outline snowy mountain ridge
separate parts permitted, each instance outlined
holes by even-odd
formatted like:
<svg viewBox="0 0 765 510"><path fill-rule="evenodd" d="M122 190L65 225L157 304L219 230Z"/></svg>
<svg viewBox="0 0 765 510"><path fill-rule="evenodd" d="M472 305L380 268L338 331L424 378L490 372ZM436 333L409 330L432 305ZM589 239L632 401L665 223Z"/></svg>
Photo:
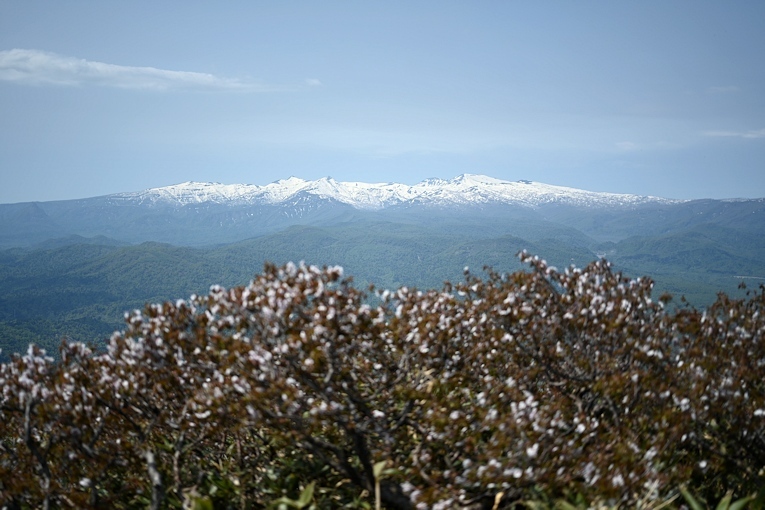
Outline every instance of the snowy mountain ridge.
<svg viewBox="0 0 765 510"><path fill-rule="evenodd" d="M652 203L677 203L682 201L649 196L595 192L522 180L513 182L475 174L463 174L449 180L439 179L428 179L414 185L394 183L339 182L329 177L311 181L293 177L276 181L266 185L230 184L189 182L137 192L116 194L111 197L143 203L185 205L210 203L240 205L272 205L290 202L301 196L335 200L361 210L378 210L401 204L419 204L441 206L494 204L506 204L535 207L547 204L554 204L596 207L621 207Z"/></svg>

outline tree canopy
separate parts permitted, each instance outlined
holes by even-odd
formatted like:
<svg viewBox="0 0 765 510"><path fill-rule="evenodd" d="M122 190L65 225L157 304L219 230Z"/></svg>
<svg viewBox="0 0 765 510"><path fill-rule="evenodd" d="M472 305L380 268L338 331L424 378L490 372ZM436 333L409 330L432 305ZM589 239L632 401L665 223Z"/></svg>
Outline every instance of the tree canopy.
<svg viewBox="0 0 765 510"><path fill-rule="evenodd" d="M311 500L319 507L369 508L376 499L390 509L505 508L529 500L581 497L616 505L670 497L684 484L706 497L719 498L728 491L744 496L758 491L765 480L765 289L739 301L723 295L707 310L667 307L668 297L652 300L650 278L626 279L603 260L559 271L522 252L528 270L505 275L488 271L484 278L466 272L464 282L429 291L405 288L368 295L343 276L342 268L288 264L279 268L269 264L249 285L231 288L213 287L208 294L149 306L127 315L124 330L113 333L104 351L76 343L61 345L58 362L36 347L0 366L0 504L12 507L174 507L213 504L226 508L261 508L312 487Z"/></svg>

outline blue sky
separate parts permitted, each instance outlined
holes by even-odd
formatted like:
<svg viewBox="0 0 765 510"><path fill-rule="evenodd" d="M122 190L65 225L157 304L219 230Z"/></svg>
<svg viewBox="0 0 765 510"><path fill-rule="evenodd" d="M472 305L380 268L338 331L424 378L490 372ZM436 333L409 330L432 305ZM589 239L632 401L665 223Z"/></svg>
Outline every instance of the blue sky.
<svg viewBox="0 0 765 510"><path fill-rule="evenodd" d="M77 198L173 184L189 180L262 185L289 176L413 184L428 177L450 178L462 173L480 173L507 180L525 179L592 190L688 198L765 197L765 1L529 2L512 1L322 2L197 1L131 2L0 0L0 203Z"/></svg>

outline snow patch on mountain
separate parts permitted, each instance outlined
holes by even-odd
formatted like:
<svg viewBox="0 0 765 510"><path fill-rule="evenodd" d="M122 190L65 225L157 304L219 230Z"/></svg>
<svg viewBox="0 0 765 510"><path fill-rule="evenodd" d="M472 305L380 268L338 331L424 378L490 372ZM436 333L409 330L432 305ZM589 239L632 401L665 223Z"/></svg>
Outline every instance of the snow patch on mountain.
<svg viewBox="0 0 765 510"><path fill-rule="evenodd" d="M339 182L329 177L311 181L292 177L261 186L256 185L189 182L132 193L122 193L114 196L121 199L134 200L143 203L162 203L180 205L212 203L238 205L276 205L288 202L299 194L307 194L322 199L330 199L364 210L377 210L404 204L418 204L440 206L498 204L505 204L535 207L547 204L556 204L595 207L620 207L651 203L675 203L680 201L648 196L595 192L522 180L513 182L475 174L463 174L449 180L439 179L428 179L412 186L396 183Z"/></svg>

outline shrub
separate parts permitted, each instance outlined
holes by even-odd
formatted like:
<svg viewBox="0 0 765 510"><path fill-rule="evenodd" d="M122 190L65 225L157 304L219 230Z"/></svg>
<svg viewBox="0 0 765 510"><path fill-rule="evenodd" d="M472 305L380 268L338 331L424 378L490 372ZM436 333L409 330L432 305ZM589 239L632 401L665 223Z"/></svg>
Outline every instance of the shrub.
<svg viewBox="0 0 765 510"><path fill-rule="evenodd" d="M652 301L650 279L628 280L602 260L560 272L523 253L530 270L507 275L490 272L483 279L466 272L465 282L426 292L406 288L376 293L376 306L336 268L271 264L247 286L228 289L213 287L208 295L148 306L127 316L125 330L113 334L104 353L95 353L81 344L63 344L57 364L36 347L0 367L0 502L7 506L210 507L261 508L277 501L299 501L309 494L317 507L369 507L377 496L385 508L501 508L533 498L582 498L629 505L646 496L669 497L683 483L702 497L718 499L729 491L746 496L763 486L765 459L765 290L738 301L722 295L709 310L667 310L664 300Z"/></svg>

